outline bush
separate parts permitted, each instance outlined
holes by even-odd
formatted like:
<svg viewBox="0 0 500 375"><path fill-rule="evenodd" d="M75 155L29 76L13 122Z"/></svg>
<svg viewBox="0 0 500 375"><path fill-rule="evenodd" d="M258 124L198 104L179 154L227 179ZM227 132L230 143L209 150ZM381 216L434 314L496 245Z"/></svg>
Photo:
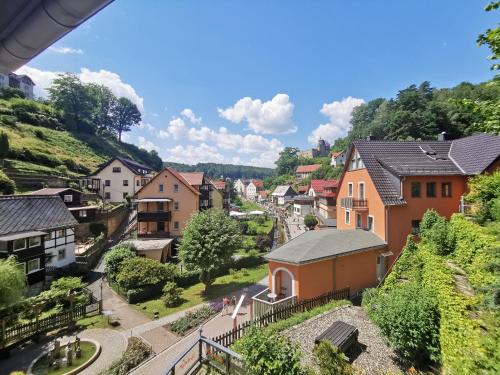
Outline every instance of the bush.
<svg viewBox="0 0 500 375"><path fill-rule="evenodd" d="M106 273L113 279L119 271L123 262L128 259L136 257L133 246L129 246L122 244L114 247L106 253L104 258L106 263L105 269Z"/></svg>
<svg viewBox="0 0 500 375"><path fill-rule="evenodd" d="M36 138L43 140L45 139L45 136L42 130L38 129L37 128L34 132Z"/></svg>
<svg viewBox="0 0 500 375"><path fill-rule="evenodd" d="M438 361L440 356L439 335L439 315L435 298L428 289L415 282L406 282L393 289L376 292L368 301L363 300L364 305L373 321L379 326L393 347L398 353L403 362L410 364L426 363L430 360Z"/></svg>
<svg viewBox="0 0 500 375"><path fill-rule="evenodd" d="M0 88L0 99L4 99L6 100L14 98L19 98L24 99L25 95L23 91L17 88L9 87L4 87Z"/></svg>
<svg viewBox="0 0 500 375"><path fill-rule="evenodd" d="M317 220L315 216L311 214L307 214L304 218L304 223L309 229L313 229L317 224Z"/></svg>
<svg viewBox="0 0 500 375"><path fill-rule="evenodd" d="M182 273L178 273L174 278L174 281L178 286L183 287L187 287L191 286L200 282L200 274L199 270L194 270L192 271L183 271Z"/></svg>
<svg viewBox="0 0 500 375"><path fill-rule="evenodd" d="M128 345L126 350L121 357L121 358L116 361L106 370L101 375L125 375L129 373L131 369L135 368L147 358L151 355L151 348L142 342L139 338L131 337L129 340Z"/></svg>
<svg viewBox="0 0 500 375"><path fill-rule="evenodd" d="M171 264L164 264L152 259L140 257L133 257L124 260L121 264L120 269L116 276L116 280L119 284L119 285L127 290L130 289L163 283L173 280L177 268Z"/></svg>
<svg viewBox="0 0 500 375"><path fill-rule="evenodd" d="M211 306L204 306L194 311L187 312L185 316L182 317L171 323L170 328L173 332L178 334L183 335L191 329L200 325L216 313Z"/></svg>
<svg viewBox="0 0 500 375"><path fill-rule="evenodd" d="M101 233L106 233L107 229L105 223L101 221L102 222L94 222L90 223L89 228L90 232L92 233L94 237L98 237Z"/></svg>
<svg viewBox="0 0 500 375"><path fill-rule="evenodd" d="M329 375L333 374L338 375L350 375L354 373L352 367L349 365L347 357L328 341L321 341L314 349L315 362L319 369L318 375Z"/></svg>
<svg viewBox="0 0 500 375"><path fill-rule="evenodd" d="M242 234L245 235L247 234L248 230L248 222L243 220L239 222L240 229Z"/></svg>
<svg viewBox="0 0 500 375"><path fill-rule="evenodd" d="M281 375L285 374L290 375L298 375L304 374L300 364L300 358L301 354L297 346L290 343L289 341L278 334L271 334L252 325L248 330L243 337L233 345L233 349L242 355L244 361L249 374L256 375Z"/></svg>
<svg viewBox="0 0 500 375"><path fill-rule="evenodd" d="M162 300L167 307L173 307L177 306L181 304L182 300L181 296L182 296L183 289L179 287L173 282L167 282L163 288L162 290L163 294L162 296Z"/></svg>
<svg viewBox="0 0 500 375"><path fill-rule="evenodd" d="M448 222L434 210L430 208L424 215L420 225L420 233L421 237L433 244L438 255L446 255L453 251L454 245L453 236L449 234Z"/></svg>
<svg viewBox="0 0 500 375"><path fill-rule="evenodd" d="M14 194L16 187L15 182L11 179L1 170L0 171L0 192L5 195Z"/></svg>
<svg viewBox="0 0 500 375"><path fill-rule="evenodd" d="M266 235L258 235L255 240L256 246L259 250L264 251L266 251L270 249L272 245L272 241L270 237Z"/></svg>
<svg viewBox="0 0 500 375"><path fill-rule="evenodd" d="M12 126L16 125L16 118L15 116L7 115L0 115L0 123L2 123L6 125Z"/></svg>
<svg viewBox="0 0 500 375"><path fill-rule="evenodd" d="M495 211L491 209L494 208L494 203L496 199L500 198L500 172L498 171L492 174L480 175L469 180L469 184L470 192L467 196L467 200L473 203L476 207L475 216L480 223L493 219L498 220L498 218L494 219Z"/></svg>
<svg viewBox="0 0 500 375"><path fill-rule="evenodd" d="M69 170L67 166L65 165L60 165L55 168L55 169L59 174L65 176L69 174Z"/></svg>

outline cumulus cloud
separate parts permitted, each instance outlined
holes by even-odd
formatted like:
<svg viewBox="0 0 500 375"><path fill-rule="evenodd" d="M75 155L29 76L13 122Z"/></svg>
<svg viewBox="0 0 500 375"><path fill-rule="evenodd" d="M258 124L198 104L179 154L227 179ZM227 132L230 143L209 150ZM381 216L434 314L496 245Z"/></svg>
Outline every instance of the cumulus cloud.
<svg viewBox="0 0 500 375"><path fill-rule="evenodd" d="M324 103L320 111L323 114L329 118L329 122L325 124L321 124L309 134L308 141L315 145L320 138L333 142L337 138L342 137L346 135L351 125L352 112L354 108L366 102L362 99L354 98L350 96L338 101L334 101L330 103Z"/></svg>
<svg viewBox="0 0 500 375"><path fill-rule="evenodd" d="M202 117L196 117L195 114L192 109L188 108L185 109L181 111L181 115L188 119L192 124L200 124L202 119L200 118Z"/></svg>
<svg viewBox="0 0 500 375"><path fill-rule="evenodd" d="M282 134L293 133L297 131L297 127L293 123L292 119L294 108L294 104L289 100L289 96L285 94L278 94L269 101L264 102L260 99L253 99L249 97L245 97L239 100L231 107L224 109L218 108L219 116L232 122L238 124L245 120L248 124L248 127L256 133L269 134Z"/></svg>
<svg viewBox="0 0 500 375"><path fill-rule="evenodd" d="M120 76L113 72L105 70L93 71L87 68L81 68L80 73L76 73L83 82L88 83L95 83L105 85L118 97L126 97L136 104L139 110L143 113L144 107L144 101L143 97L139 96L135 90L130 84L123 82ZM16 71L16 73L29 75L35 83L34 92L36 96L44 97L48 96L47 88L51 85L53 80L62 72L46 71L26 66L24 66Z"/></svg>
<svg viewBox="0 0 500 375"><path fill-rule="evenodd" d="M83 50L81 49L77 49L69 47L64 47L60 46L60 47L55 46L51 46L48 50L55 53L64 54L83 54Z"/></svg>
<svg viewBox="0 0 500 375"><path fill-rule="evenodd" d="M139 139L139 148L142 148L148 151L156 150L157 152L159 151L159 147L152 142L148 140L144 137L143 136L139 136L138 141Z"/></svg>
<svg viewBox="0 0 500 375"><path fill-rule="evenodd" d="M154 126L149 123L146 123L141 121L138 126L138 128L142 130L154 131L157 129Z"/></svg>
<svg viewBox="0 0 500 375"><path fill-rule="evenodd" d="M168 150L167 155L167 159L171 161L191 164L195 164L199 162L210 162L221 163L226 161L225 157L218 151L216 147L210 146L205 143L202 143L196 146L190 145L178 145Z"/></svg>

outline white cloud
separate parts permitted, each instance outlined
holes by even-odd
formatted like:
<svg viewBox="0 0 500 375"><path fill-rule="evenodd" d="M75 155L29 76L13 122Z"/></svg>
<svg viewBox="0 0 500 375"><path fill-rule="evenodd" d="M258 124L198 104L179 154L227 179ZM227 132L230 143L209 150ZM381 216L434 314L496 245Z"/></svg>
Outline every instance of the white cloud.
<svg viewBox="0 0 500 375"><path fill-rule="evenodd" d="M169 149L167 153L167 160L169 161L185 163L190 164L195 164L201 162L210 162L221 163L226 161L225 157L218 151L216 147L210 146L205 143L202 143L196 146L190 145L185 146L183 145L178 145L173 148Z"/></svg>
<svg viewBox="0 0 500 375"><path fill-rule="evenodd" d="M157 146L152 142L148 140L144 137L143 136L139 136L138 141L139 139L139 148L142 148L148 151L156 150L157 152L159 151L159 147Z"/></svg>
<svg viewBox="0 0 500 375"><path fill-rule="evenodd" d="M168 134L174 138L176 140L186 137L188 133L188 129L186 124L184 120L180 118L174 118L169 122L169 126L167 129Z"/></svg>
<svg viewBox="0 0 500 375"><path fill-rule="evenodd" d="M124 132L123 134L122 132L121 138L122 142L126 142L130 141L131 138L129 134Z"/></svg>
<svg viewBox="0 0 500 375"><path fill-rule="evenodd" d="M191 108L187 108L181 111L181 115L188 119L192 124L200 124L202 119L200 118L202 117L196 117L194 113Z"/></svg>
<svg viewBox="0 0 500 375"><path fill-rule="evenodd" d="M330 103L324 103L320 111L323 114L329 118L329 122L326 124L321 124L309 134L308 141L314 145L321 138L331 142L338 138L346 135L351 125L352 112L354 108L366 102L362 99L354 98L350 96L338 101L334 101Z"/></svg>
<svg viewBox="0 0 500 375"><path fill-rule="evenodd" d="M141 121L138 126L138 128L142 130L154 131L157 129L154 126L149 123L146 123Z"/></svg>
<svg viewBox="0 0 500 375"><path fill-rule="evenodd" d="M83 54L83 50L81 49L77 49L69 47L64 47L50 46L48 50L56 53L63 54Z"/></svg>
<svg viewBox="0 0 500 375"><path fill-rule="evenodd" d="M87 68L81 68L80 73L76 73L83 82L88 83L95 83L105 85L118 97L126 97L136 104L139 110L143 113L144 107L144 101L143 97L139 96L132 86L122 81L120 76L113 72L105 70L92 71ZM35 83L34 94L41 97L47 97L48 95L47 89L60 72L46 71L26 66L24 66L16 71L16 73L29 75Z"/></svg>
<svg viewBox="0 0 500 375"><path fill-rule="evenodd" d="M259 99L253 99L249 97L245 97L239 100L231 107L224 109L218 108L219 116L234 123L239 123L247 120L249 128L256 133L269 134L284 134L297 132L297 128L292 121L292 117L294 109L294 104L289 100L289 96L285 94L277 94L272 100L264 102Z"/></svg>

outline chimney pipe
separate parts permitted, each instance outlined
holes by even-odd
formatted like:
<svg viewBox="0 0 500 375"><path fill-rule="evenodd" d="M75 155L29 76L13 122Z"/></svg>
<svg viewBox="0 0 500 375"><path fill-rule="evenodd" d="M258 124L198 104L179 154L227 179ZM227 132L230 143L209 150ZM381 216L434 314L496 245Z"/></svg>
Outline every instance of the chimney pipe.
<svg viewBox="0 0 500 375"><path fill-rule="evenodd" d="M439 141L444 141L448 139L447 133L444 130L442 133L438 134L437 139Z"/></svg>

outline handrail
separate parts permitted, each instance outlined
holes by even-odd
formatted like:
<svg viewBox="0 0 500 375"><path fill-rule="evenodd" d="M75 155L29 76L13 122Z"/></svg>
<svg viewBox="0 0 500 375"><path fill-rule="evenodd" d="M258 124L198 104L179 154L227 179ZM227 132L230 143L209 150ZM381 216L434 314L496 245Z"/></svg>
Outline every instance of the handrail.
<svg viewBox="0 0 500 375"><path fill-rule="evenodd" d="M176 358L172 365L166 369L163 373L163 375L167 375L171 374L172 370L174 370L176 365L192 350L195 346L199 344L200 340L200 336L192 345L185 350L179 355Z"/></svg>
<svg viewBox="0 0 500 375"><path fill-rule="evenodd" d="M270 302L259 298L259 297L262 293L270 291L268 290L270 289L266 289L258 293L252 297L252 300L258 300L258 301L266 304L271 306L276 305L288 300L295 298L296 296L293 295L273 302Z"/></svg>
<svg viewBox="0 0 500 375"><path fill-rule="evenodd" d="M215 348L220 351L230 355L230 356L234 357L239 360L242 360L242 357L237 353L228 348L223 346L212 340L204 336L200 336L199 340Z"/></svg>

